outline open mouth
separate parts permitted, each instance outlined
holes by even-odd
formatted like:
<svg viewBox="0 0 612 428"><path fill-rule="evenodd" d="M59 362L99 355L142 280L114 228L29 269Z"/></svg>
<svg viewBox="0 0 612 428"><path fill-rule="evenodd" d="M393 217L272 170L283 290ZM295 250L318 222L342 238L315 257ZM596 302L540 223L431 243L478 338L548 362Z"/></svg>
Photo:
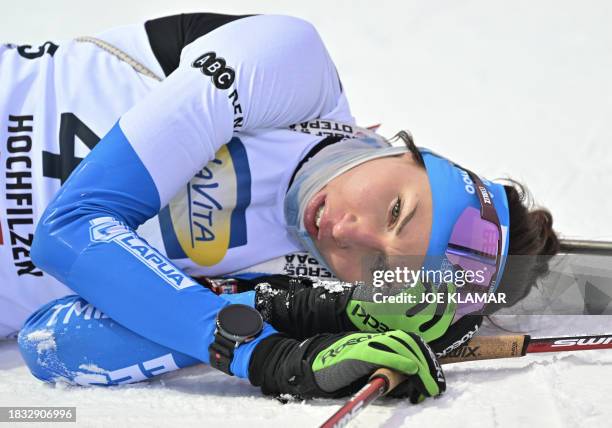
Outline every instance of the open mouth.
<svg viewBox="0 0 612 428"><path fill-rule="evenodd" d="M325 210L326 195L324 193L316 194L307 205L304 218L304 224L307 231L312 238L317 239L319 236L320 226Z"/></svg>

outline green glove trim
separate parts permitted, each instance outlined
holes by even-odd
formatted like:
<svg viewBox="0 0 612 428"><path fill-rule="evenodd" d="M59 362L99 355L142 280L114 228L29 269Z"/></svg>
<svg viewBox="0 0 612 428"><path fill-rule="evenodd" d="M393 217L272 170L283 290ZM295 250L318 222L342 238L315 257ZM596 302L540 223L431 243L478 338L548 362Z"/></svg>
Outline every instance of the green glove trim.
<svg viewBox="0 0 612 428"><path fill-rule="evenodd" d="M423 295L432 292L431 287L419 282L413 287L405 287L398 293L387 297L381 288L369 293L354 293L346 308L346 315L359 331L368 331L383 332L396 329L419 334L427 342L437 339L445 334L452 322L457 308L457 303L447 301L446 297L438 302L421 302ZM437 292L446 294L455 292L456 288L453 282L441 285ZM383 302L384 297L388 298Z"/></svg>

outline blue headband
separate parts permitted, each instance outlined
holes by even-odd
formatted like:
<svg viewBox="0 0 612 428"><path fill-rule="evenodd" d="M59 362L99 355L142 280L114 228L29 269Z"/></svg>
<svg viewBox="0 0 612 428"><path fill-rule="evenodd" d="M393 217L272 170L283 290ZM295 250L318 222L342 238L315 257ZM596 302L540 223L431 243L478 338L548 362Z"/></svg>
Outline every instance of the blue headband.
<svg viewBox="0 0 612 428"><path fill-rule="evenodd" d="M454 227L459 217L467 207L473 207L480 210L480 205L475 186L466 171L457 166L448 160L422 147L420 151L425 163L431 190L433 210L432 225L427 253L428 259L438 259L444 255ZM506 195L503 185L490 182L481 178L492 198L501 225L502 253L497 278L496 289L499 284L503 274L509 243L508 237L509 217L509 209Z"/></svg>

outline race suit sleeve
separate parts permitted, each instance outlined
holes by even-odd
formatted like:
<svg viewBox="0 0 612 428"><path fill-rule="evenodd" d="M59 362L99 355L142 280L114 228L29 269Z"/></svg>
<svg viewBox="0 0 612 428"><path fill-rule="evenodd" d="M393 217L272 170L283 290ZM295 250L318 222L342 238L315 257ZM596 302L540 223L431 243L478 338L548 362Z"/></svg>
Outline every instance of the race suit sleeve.
<svg viewBox="0 0 612 428"><path fill-rule="evenodd" d="M104 386L138 382L168 372L200 363L197 359L168 348L147 339L122 326L79 296L71 295L50 302L37 310L27 319L19 333L18 340L19 348L23 359L33 375L40 380L51 383L63 382L86 386L91 385ZM219 297L232 303L238 303L254 306L254 291L244 293L221 295Z"/></svg>
<svg viewBox="0 0 612 428"><path fill-rule="evenodd" d="M207 363L209 345L213 340L215 314L227 303L186 276L159 252L136 234L137 227L153 216L212 159L218 148L229 141L235 133L264 128L282 127L321 116L335 107L341 91L335 68L319 36L311 25L299 19L281 16L254 16L227 24L198 39L183 49L179 67L144 99L127 112L75 170L43 214L37 228L31 254L35 264L61 281L120 324L154 342ZM236 351L231 370L237 376L248 377L248 365L252 351L259 341L275 331L267 324L259 339L240 346Z"/></svg>

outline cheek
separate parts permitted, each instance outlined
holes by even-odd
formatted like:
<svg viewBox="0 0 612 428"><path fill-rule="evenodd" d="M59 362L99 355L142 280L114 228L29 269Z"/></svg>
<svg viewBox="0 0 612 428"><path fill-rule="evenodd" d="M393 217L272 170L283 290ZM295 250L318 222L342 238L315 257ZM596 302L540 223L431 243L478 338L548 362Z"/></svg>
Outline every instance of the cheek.
<svg viewBox="0 0 612 428"><path fill-rule="evenodd" d="M364 209L378 202L386 196L388 186L383 185L374 177L364 177L363 174L346 174L335 182L330 183L330 189L333 189L338 201L340 201L344 204L344 208L359 208Z"/></svg>
<svg viewBox="0 0 612 428"><path fill-rule="evenodd" d="M360 252L356 250L344 249L340 249L334 246L324 246L318 247L318 248L328 264L340 280L348 282L361 281L364 273L363 266L364 255Z"/></svg>

